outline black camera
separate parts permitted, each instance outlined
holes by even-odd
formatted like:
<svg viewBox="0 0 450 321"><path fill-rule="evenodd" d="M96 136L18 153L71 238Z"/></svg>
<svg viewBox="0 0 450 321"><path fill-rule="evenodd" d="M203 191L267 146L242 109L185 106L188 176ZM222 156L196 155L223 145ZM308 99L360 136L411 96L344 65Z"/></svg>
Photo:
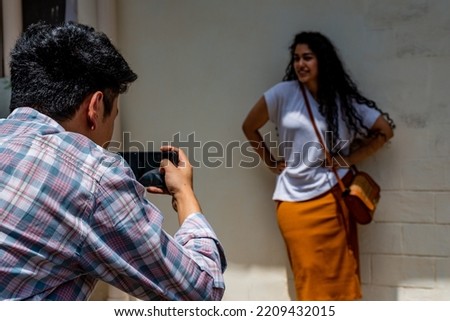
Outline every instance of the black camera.
<svg viewBox="0 0 450 321"><path fill-rule="evenodd" d="M163 189L167 188L165 183L164 176L159 170L160 164L163 159L167 159L172 162L176 166L178 166L178 153L173 151L154 151L148 152L137 151L133 152L118 152L128 164L132 170L137 180L143 185L147 187L152 186L158 187Z"/></svg>

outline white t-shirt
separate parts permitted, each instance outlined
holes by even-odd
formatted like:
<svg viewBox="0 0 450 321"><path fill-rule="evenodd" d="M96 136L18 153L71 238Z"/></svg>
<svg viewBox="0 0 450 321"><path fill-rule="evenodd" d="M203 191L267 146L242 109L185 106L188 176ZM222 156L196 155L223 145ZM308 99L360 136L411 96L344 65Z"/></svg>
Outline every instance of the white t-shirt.
<svg viewBox="0 0 450 321"><path fill-rule="evenodd" d="M278 128L280 151L287 163L287 167L277 178L273 199L283 201L302 201L311 199L331 189L337 182L333 172L328 168L320 166L324 157L324 152L317 137L309 116L303 96L297 81L285 81L277 84L263 94L268 108L269 118ZM350 143L354 138L354 134L349 131L339 111L338 125L340 141L337 143L339 152L343 156L348 155ZM366 127L371 128L381 112L362 104L355 103L353 104ZM327 129L326 122L319 110L319 105L309 91L306 90L311 108L318 128L326 142L325 136L333 134L330 132L326 133ZM348 172L348 168L341 168L337 172L341 178Z"/></svg>

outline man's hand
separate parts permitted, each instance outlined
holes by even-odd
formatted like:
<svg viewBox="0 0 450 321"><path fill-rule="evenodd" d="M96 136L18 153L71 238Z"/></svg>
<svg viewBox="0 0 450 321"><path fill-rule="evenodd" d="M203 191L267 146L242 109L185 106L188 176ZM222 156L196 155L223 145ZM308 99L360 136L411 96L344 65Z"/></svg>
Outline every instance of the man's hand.
<svg viewBox="0 0 450 321"><path fill-rule="evenodd" d="M167 159L162 159L160 166L160 170L164 175L167 190L152 186L146 188L148 192L158 194L169 194L173 196L172 205L175 211L177 211L179 215L179 222L182 223L186 217L195 212L201 212L201 209L193 191L193 168L184 152L176 147L170 146L162 146L160 151L172 151L177 152L179 161L178 166L176 166Z"/></svg>

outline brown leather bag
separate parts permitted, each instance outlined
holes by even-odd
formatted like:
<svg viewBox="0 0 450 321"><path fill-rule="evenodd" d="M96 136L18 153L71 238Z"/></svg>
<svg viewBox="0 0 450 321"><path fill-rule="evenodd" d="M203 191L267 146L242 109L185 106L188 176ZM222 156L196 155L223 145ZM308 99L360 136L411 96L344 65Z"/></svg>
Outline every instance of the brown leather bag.
<svg viewBox="0 0 450 321"><path fill-rule="evenodd" d="M332 165L332 159L325 145L315 122L305 90L302 84L300 82L300 87L305 101L310 118L317 136L325 151L326 159L336 177L341 192L340 197L349 212L359 224L367 224L372 221L380 196L380 187L368 173L357 170L356 166L351 166L354 173L353 178L349 186L345 186L342 180L337 173L336 169Z"/></svg>
<svg viewBox="0 0 450 321"><path fill-rule="evenodd" d="M342 194L342 198L348 210L354 217L357 223L362 224L367 224L372 221L380 196L380 187L367 172L359 171L354 166L355 174L350 186L344 188Z"/></svg>

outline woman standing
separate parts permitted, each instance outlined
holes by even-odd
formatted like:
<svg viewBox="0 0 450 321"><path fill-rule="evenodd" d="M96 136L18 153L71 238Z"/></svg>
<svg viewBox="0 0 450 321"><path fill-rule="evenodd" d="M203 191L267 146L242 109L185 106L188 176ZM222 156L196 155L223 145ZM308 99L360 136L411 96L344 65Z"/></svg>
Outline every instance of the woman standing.
<svg viewBox="0 0 450 321"><path fill-rule="evenodd" d="M279 227L285 241L295 280L297 300L352 300L361 298L357 234L356 223L345 209L341 208L334 192L337 181L330 166L337 168L337 173L347 183L353 175L349 167L371 156L393 136L394 124L388 114L382 112L373 101L364 97L345 70L335 48L328 38L317 32L302 32L296 35L290 47L291 58L282 82L277 84L264 93L250 111L243 124L243 130L249 141L271 171L278 175L273 198L277 203L277 216ZM277 127L280 142L284 147L282 160L276 160L264 143L259 130L270 119ZM335 162L328 164L324 161L325 155L310 118L302 91L302 85L310 105L315 122ZM350 147L355 141L363 141L356 149Z"/></svg>

